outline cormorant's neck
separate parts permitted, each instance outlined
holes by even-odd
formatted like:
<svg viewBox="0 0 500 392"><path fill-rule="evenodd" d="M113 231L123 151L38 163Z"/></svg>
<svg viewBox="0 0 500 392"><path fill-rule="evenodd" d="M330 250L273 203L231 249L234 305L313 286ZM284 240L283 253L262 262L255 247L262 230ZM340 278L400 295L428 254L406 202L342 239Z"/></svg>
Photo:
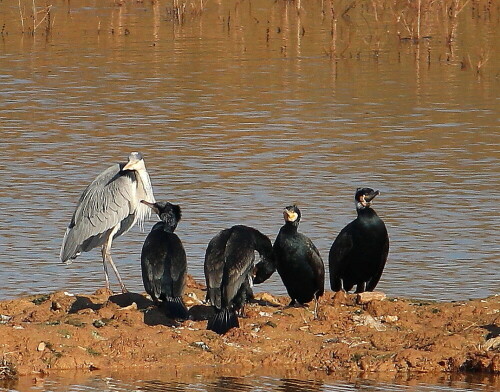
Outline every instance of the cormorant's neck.
<svg viewBox="0 0 500 392"><path fill-rule="evenodd" d="M264 256L267 257L272 253L272 244L268 237L259 232L257 232L255 236L255 250L260 253L259 254Z"/></svg>
<svg viewBox="0 0 500 392"><path fill-rule="evenodd" d="M367 218L372 217L376 217L377 215L375 211L370 207L367 207L358 209L357 210L358 217Z"/></svg>
<svg viewBox="0 0 500 392"><path fill-rule="evenodd" d="M283 227L283 229L287 232L291 233L295 233L298 231L298 227L299 225L297 221L293 222L291 222L287 221Z"/></svg>
<svg viewBox="0 0 500 392"><path fill-rule="evenodd" d="M168 224L170 223L163 221L159 221L161 222L157 222L153 227L153 230L162 230L166 232L173 233L176 227L176 225Z"/></svg>

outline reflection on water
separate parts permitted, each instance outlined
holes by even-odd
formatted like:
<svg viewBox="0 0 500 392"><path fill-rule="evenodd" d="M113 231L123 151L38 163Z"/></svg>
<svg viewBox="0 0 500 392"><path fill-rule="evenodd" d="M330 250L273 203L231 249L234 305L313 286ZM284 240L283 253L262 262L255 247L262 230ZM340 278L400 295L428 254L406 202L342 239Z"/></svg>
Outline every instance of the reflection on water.
<svg viewBox="0 0 500 392"><path fill-rule="evenodd" d="M181 375L170 379L159 374L152 375L147 372L135 377L127 376L117 376L109 377L91 376L80 374L74 378L69 377L49 376L45 378L29 379L22 379L16 384L4 388L0 387L0 391L45 391L49 390L54 392L67 391L99 391L103 392L120 391L136 391L153 392L157 391L214 392L251 392L264 391L287 392L338 392L361 391L369 392L382 391L400 391L423 392L432 391L449 392L472 391L495 391L499 384L498 376L468 376L458 375L432 376L428 375L402 376L393 376L389 379L361 378L351 376L341 380L335 378L327 379L306 379L271 377L258 375L242 377L222 376L217 378L212 376L192 375L187 379Z"/></svg>
<svg viewBox="0 0 500 392"><path fill-rule="evenodd" d="M64 232L80 193L96 174L115 162L123 161L131 150L144 153L157 198L180 204L185 214L177 230L187 249L190 273L203 280L202 264L206 243L221 229L237 223L253 225L274 239L282 223L281 209L296 201L304 214L301 230L313 239L325 259L337 232L355 216L353 192L360 185L382 190L374 206L388 226L391 239L389 261L378 288L392 295L444 300L486 296L498 292L500 275L498 239L499 156L498 50L489 50L489 60L478 75L462 59L477 60L477 41L487 51L499 40L498 18L471 19L470 10L461 14L451 50L440 39L441 29L420 44L395 40L394 24L375 27L372 10L360 6L335 22L336 54L332 58L332 20L317 1L298 11L288 2L209 2L200 16L192 10L182 24L173 22L164 3L102 4L91 1L56 2L53 8L53 26L50 34L20 35L18 1L3 1L0 23L6 26L0 40L0 122L2 129L0 248L0 298L62 289L89 293L103 285L99 250L82 255L70 267L58 263L58 253ZM142 292L139 257L145 234L134 229L114 243L114 258L128 288ZM278 276L256 289L285 294ZM392 20L393 15L388 11L376 15ZM429 16L427 30L436 25ZM420 53L429 53L430 62Z"/></svg>

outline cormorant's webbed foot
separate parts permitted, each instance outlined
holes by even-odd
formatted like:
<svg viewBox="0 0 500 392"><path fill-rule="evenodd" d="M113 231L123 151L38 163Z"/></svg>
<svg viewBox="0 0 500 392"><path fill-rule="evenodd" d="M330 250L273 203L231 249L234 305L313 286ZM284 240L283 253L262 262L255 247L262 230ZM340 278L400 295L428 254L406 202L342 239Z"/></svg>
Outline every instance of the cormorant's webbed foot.
<svg viewBox="0 0 500 392"><path fill-rule="evenodd" d="M299 302L294 299L292 299L290 303L285 307L288 308L301 308L307 307L307 304L303 304Z"/></svg>

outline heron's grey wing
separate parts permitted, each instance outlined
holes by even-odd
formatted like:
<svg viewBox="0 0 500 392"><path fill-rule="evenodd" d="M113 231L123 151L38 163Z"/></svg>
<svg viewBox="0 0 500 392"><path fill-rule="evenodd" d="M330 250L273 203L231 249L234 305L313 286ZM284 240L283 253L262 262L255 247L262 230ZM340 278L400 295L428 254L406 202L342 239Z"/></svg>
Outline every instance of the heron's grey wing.
<svg viewBox="0 0 500 392"><path fill-rule="evenodd" d="M345 263L346 256L350 253L353 248L352 236L349 234L348 229L349 225L347 225L338 235L333 243L329 253L329 266L331 289L334 291L338 291L342 289L342 281L340 275Z"/></svg>
<svg viewBox="0 0 500 392"><path fill-rule="evenodd" d="M225 259L225 254L226 244L230 234L230 229L226 229L221 231L215 236L211 240L208 245L205 253L204 270L207 288L207 299L216 307L220 308L221 304L221 288Z"/></svg>
<svg viewBox="0 0 500 392"><path fill-rule="evenodd" d="M386 240L384 244L382 253L381 255L379 267L375 275L371 278L367 284L366 290L369 291L373 291L377 285L382 275L387 259L389 251L389 238L387 234L386 239Z"/></svg>
<svg viewBox="0 0 500 392"><path fill-rule="evenodd" d="M87 251L101 245L105 242L110 231L116 227L120 234L130 229L135 221L133 214L137 205L136 194L136 181L134 172L120 170L120 165L116 164L104 171L87 187L81 196L65 235L61 251L61 260L65 261L76 257L81 251Z"/></svg>

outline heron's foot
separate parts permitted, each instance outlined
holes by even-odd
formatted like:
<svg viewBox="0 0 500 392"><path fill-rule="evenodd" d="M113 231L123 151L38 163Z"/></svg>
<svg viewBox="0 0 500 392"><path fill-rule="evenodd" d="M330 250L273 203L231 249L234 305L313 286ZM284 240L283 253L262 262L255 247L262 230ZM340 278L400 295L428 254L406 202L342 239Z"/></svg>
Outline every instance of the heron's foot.
<svg viewBox="0 0 500 392"><path fill-rule="evenodd" d="M126 294L130 292L124 287L126 286L122 286L121 288L122 294Z"/></svg>

